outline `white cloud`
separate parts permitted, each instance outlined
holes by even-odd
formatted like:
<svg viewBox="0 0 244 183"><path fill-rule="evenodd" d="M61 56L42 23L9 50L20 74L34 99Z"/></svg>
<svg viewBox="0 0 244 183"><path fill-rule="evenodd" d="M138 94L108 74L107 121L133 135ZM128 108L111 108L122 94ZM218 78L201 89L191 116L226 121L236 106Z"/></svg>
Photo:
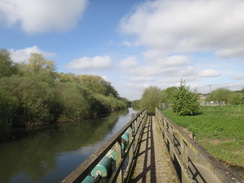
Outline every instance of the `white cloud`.
<svg viewBox="0 0 244 183"><path fill-rule="evenodd" d="M2 0L0 3L0 22L3 22L9 26L17 25L19 24L21 26L22 30L28 33L37 33L53 31L66 31L70 30L75 27L78 21L82 16L87 5L87 0Z"/></svg>
<svg viewBox="0 0 244 183"><path fill-rule="evenodd" d="M147 62L147 64L133 67L129 68L130 67L126 68L125 72L127 73L139 75L137 74L143 74L143 75L148 77L148 76L167 75L173 75L177 77L180 76L191 67L188 66L189 62L188 58L186 56L180 55L176 55L174 56L164 57L162 56L157 58L156 57L154 61Z"/></svg>
<svg viewBox="0 0 244 183"><path fill-rule="evenodd" d="M231 77L231 79L236 80L243 80L244 78L244 74L239 74L241 75L235 75ZM243 87L244 87L244 86L243 85Z"/></svg>
<svg viewBox="0 0 244 183"><path fill-rule="evenodd" d="M128 47L132 47L133 45L131 42L127 41L123 41L122 44Z"/></svg>
<svg viewBox="0 0 244 183"><path fill-rule="evenodd" d="M69 69L84 70L99 70L108 69L112 67L112 58L111 60L110 56L97 56L93 57L84 57L75 59L69 63L69 64L65 67Z"/></svg>
<svg viewBox="0 0 244 183"><path fill-rule="evenodd" d="M226 48L218 50L216 54L220 57L225 58L238 58L243 59L244 57L244 47L238 47L240 48L233 47L235 48Z"/></svg>
<svg viewBox="0 0 244 183"><path fill-rule="evenodd" d="M120 66L124 68L131 68L135 67L139 65L139 63L136 57L131 57L133 56L129 57L128 57L120 62Z"/></svg>
<svg viewBox="0 0 244 183"><path fill-rule="evenodd" d="M9 50L11 54L11 58L12 58L14 62L22 62L27 63L29 58L32 52L33 53L37 53L41 54L45 57L53 57L57 55L54 53L49 52L41 50L41 49L36 46L31 46L33 47L28 47L24 49L21 49L17 50L11 49Z"/></svg>
<svg viewBox="0 0 244 183"><path fill-rule="evenodd" d="M135 35L136 39L149 49L160 50L165 53L177 53L200 51L216 51L217 54L221 56L236 56L244 58L243 50L244 46L244 18L243 14L244 10L244 0L217 0L213 1L205 0L175 0L173 1L157 0L147 2L139 6L130 14L122 19L120 27L122 32L129 35Z"/></svg>
<svg viewBox="0 0 244 183"><path fill-rule="evenodd" d="M156 78L152 77L138 76L140 77L135 77L131 78L131 81L139 82L150 81L154 81L155 79Z"/></svg>
<svg viewBox="0 0 244 183"><path fill-rule="evenodd" d="M221 75L219 71L211 69L208 69L201 71L199 75L201 77L217 77Z"/></svg>

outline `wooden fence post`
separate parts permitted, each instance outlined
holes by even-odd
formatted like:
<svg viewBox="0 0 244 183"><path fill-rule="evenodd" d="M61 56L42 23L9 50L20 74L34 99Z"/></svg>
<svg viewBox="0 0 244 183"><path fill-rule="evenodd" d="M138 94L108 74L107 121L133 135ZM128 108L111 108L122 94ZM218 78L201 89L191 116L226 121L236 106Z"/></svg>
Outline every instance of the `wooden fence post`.
<svg viewBox="0 0 244 183"><path fill-rule="evenodd" d="M118 167L122 157L121 152L121 140L120 140L116 142L116 168ZM122 183L123 181L123 174L122 169L121 169L118 175L116 182L118 183Z"/></svg>

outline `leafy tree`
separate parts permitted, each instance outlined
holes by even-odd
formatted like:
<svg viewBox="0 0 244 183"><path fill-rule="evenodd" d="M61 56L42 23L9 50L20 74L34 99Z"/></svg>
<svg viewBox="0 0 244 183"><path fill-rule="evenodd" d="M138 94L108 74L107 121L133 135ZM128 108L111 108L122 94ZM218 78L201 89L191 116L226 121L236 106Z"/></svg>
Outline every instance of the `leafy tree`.
<svg viewBox="0 0 244 183"><path fill-rule="evenodd" d="M50 111L53 107L57 107L52 103L54 96L53 91L46 82L44 82L37 77L33 76L29 77L13 77L2 79L0 81L0 86L2 86L2 89L13 96L18 100L19 104L18 110L12 115L15 118L14 123L15 126L27 126L34 127L40 123L44 123L50 121L51 117Z"/></svg>
<svg viewBox="0 0 244 183"><path fill-rule="evenodd" d="M155 113L155 107L158 107L160 102L161 102L162 97L162 93L161 89L155 86L151 86L151 87L145 89L143 93L142 98L140 100L140 105L141 109L146 108L147 108L147 112L150 113Z"/></svg>
<svg viewBox="0 0 244 183"><path fill-rule="evenodd" d="M12 75L17 73L17 68L13 62L11 58L11 54L5 49L1 49L0 52L0 78L3 77L8 77Z"/></svg>
<svg viewBox="0 0 244 183"><path fill-rule="evenodd" d="M12 128L25 127L34 127L38 125L42 125L48 123L52 123L58 120L65 120L82 119L95 116L98 114L110 112L126 107L130 102L125 98L121 98L110 82L106 81L101 76L81 75L78 76L71 73L55 73L55 61L48 60L38 53L32 53L30 56L27 64L23 63L19 63L17 64L12 62L10 53L3 48L0 52L0 132L6 132Z"/></svg>
<svg viewBox="0 0 244 183"><path fill-rule="evenodd" d="M29 63L25 65L22 65L22 71L25 72L25 75L29 75L31 74L39 77L44 81L49 83L53 83L56 77L55 68L56 70L55 62L51 60L47 60L43 55L36 53L32 53L28 59Z"/></svg>
<svg viewBox="0 0 244 183"><path fill-rule="evenodd" d="M87 101L85 96L82 93L82 88L80 88L77 84L73 83L58 83L56 87L56 93L57 93L62 107L62 111L60 119L62 120L79 119L87 118L89 116L90 106L89 102Z"/></svg>
<svg viewBox="0 0 244 183"><path fill-rule="evenodd" d="M235 92L239 93L243 93L244 95L244 88L243 87L242 89Z"/></svg>
<svg viewBox="0 0 244 183"><path fill-rule="evenodd" d="M220 88L218 89L217 89L211 92L208 96L206 100L209 101L225 101L227 104L229 101L229 99L232 92L229 90L224 88Z"/></svg>
<svg viewBox="0 0 244 183"><path fill-rule="evenodd" d="M17 109L19 104L16 98L12 96L8 93L0 89L0 134L4 135L3 136L8 134L11 131L13 122L13 113L15 113ZM2 138L1 136L0 138Z"/></svg>
<svg viewBox="0 0 244 183"><path fill-rule="evenodd" d="M86 87L92 91L96 93L108 96L111 94L112 95L115 97L119 97L119 96L117 92L111 84L110 82L105 81L102 77L98 76L88 75L78 75L77 78L80 84Z"/></svg>
<svg viewBox="0 0 244 183"><path fill-rule="evenodd" d="M190 90L190 86L185 86L185 85L182 80L180 84L180 85L177 89L177 90L174 94L174 99L173 97L172 104L173 112L174 112L178 115L182 116L191 115L195 115L199 113L199 109L198 96L196 92L191 92Z"/></svg>
<svg viewBox="0 0 244 183"><path fill-rule="evenodd" d="M225 101L228 105L228 103L231 104L239 104L243 103L243 97L244 99L243 93L237 93L233 91L232 91L224 88L221 88L217 89L211 92L208 96L206 100L209 101Z"/></svg>
<svg viewBox="0 0 244 183"><path fill-rule="evenodd" d="M132 105L131 103L133 109L138 109L139 111L140 107L140 100L136 100L132 101Z"/></svg>
<svg viewBox="0 0 244 183"><path fill-rule="evenodd" d="M105 95L106 91L106 89L104 85L102 84L103 78L99 76L85 75L78 75L77 77L79 81L80 84L86 87L92 91L96 93Z"/></svg>
<svg viewBox="0 0 244 183"><path fill-rule="evenodd" d="M65 82L78 83L78 80L76 75L72 73L59 73L58 72L57 77L60 82Z"/></svg>
<svg viewBox="0 0 244 183"><path fill-rule="evenodd" d="M30 72L34 73L38 73L42 72L46 70L53 72L55 71L55 65L54 61L50 60L46 60L43 55L36 53L31 53L31 54L28 60L29 62L26 66Z"/></svg>
<svg viewBox="0 0 244 183"><path fill-rule="evenodd" d="M237 93L233 92L230 96L229 100L230 104L236 105L240 104L244 104L244 94L242 93Z"/></svg>
<svg viewBox="0 0 244 183"><path fill-rule="evenodd" d="M127 107L131 107L131 100L130 102L127 98L121 97L118 98L118 99L123 102L126 106Z"/></svg>
<svg viewBox="0 0 244 183"><path fill-rule="evenodd" d="M162 91L164 97L164 101L167 103L171 103L174 97L176 90L177 92L177 87L170 87Z"/></svg>

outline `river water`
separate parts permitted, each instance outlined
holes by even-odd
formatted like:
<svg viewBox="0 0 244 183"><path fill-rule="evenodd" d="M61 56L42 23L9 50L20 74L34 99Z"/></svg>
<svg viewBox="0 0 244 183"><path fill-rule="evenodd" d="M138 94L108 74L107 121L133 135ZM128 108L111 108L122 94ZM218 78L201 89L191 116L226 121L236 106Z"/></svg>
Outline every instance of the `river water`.
<svg viewBox="0 0 244 183"><path fill-rule="evenodd" d="M36 183L59 182L64 178L85 160L124 126L130 121L132 113L137 113L133 109L129 108L130 109L112 113L108 116L97 119L87 120L86 121L63 124L55 127L51 127L35 134L21 139L6 143L0 144L0 183Z"/></svg>

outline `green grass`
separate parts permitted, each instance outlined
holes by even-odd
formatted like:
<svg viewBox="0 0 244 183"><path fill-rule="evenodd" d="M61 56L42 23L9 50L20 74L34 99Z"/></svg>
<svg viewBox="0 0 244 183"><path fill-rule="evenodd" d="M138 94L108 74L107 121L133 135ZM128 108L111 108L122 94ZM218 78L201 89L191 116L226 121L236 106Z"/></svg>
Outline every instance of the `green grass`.
<svg viewBox="0 0 244 183"><path fill-rule="evenodd" d="M162 112L174 122L180 126L184 127L193 132L196 137L196 141L205 149L214 156L219 159L228 163L244 167L244 105L236 105L238 106L230 105L225 106L216 106L200 107L201 114L194 116L178 116L173 113L172 109L167 109Z"/></svg>

